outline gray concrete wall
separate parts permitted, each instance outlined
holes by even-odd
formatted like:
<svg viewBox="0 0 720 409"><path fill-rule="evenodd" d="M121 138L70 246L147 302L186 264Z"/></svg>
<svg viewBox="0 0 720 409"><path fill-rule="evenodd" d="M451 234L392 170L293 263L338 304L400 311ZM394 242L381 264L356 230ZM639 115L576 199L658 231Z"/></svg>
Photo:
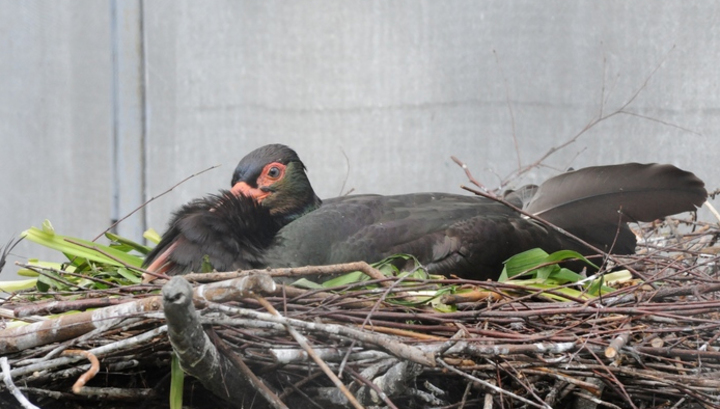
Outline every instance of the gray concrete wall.
<svg viewBox="0 0 720 409"><path fill-rule="evenodd" d="M107 3L88 0L71 3L31 1L24 2L0 1L0 192L0 240L2 244L32 225L40 225L45 218L50 219L59 231L91 238L104 230L109 220L111 192L109 161L112 123L111 115L110 83L112 64L108 26L110 14ZM24 243L16 248L8 264L29 257L52 258L59 261L63 256L29 243ZM9 278L16 269L13 265L6 265L3 276Z"/></svg>
<svg viewBox="0 0 720 409"><path fill-rule="evenodd" d="M354 187L355 192L398 193L418 191L458 191L466 176L448 157L453 154L465 160L477 177L492 188L521 165L530 165L550 149L570 140L599 116L608 116L516 183L537 182L565 168L632 161L667 162L695 171L714 189L720 186L716 163L720 148L720 6L712 2L667 1L547 2L519 1L215 1L138 0L114 3L91 1L69 3L0 1L0 127L3 200L0 205L0 240L48 217L62 233L92 238L109 224L114 212L123 214L191 174L218 163L223 166L187 182L120 225L120 233L137 238L144 225L162 230L171 211L186 200L229 186L231 170L245 153L270 141L290 144L299 152L321 197L330 197ZM25 244L13 252L21 256L46 256L44 250Z"/></svg>

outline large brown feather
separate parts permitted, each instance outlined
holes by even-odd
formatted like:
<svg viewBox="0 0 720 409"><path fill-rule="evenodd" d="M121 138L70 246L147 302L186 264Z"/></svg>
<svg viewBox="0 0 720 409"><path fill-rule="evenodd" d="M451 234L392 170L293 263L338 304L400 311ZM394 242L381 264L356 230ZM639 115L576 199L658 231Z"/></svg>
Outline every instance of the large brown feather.
<svg viewBox="0 0 720 409"><path fill-rule="evenodd" d="M647 222L670 215L687 211L693 211L705 202L707 195L703 182L693 174L670 165L629 163L620 165L591 167L569 172L553 177L541 185L525 210L565 229L600 247L609 247L615 242L613 250L618 253L633 253L635 246L635 237L624 223L642 221Z"/></svg>

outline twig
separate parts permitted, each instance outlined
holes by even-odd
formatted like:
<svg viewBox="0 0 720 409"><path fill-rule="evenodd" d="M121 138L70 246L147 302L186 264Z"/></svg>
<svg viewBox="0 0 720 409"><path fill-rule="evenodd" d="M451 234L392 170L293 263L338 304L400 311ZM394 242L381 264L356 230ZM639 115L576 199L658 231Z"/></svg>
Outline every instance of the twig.
<svg viewBox="0 0 720 409"><path fill-rule="evenodd" d="M473 184L481 189L488 194L492 194L490 190L476 179L472 174L467 164L462 161L455 156L451 156L451 159L463 169L469 181Z"/></svg>
<svg viewBox="0 0 720 409"><path fill-rule="evenodd" d="M92 241L96 241L106 233L110 231L121 222L123 221L156 199L161 197L175 189L177 187L189 180L206 172L216 168L221 165L215 165L198 172L197 172L185 178L168 189L158 195L154 196L149 199L132 211L112 224L104 231L95 237Z"/></svg>
<svg viewBox="0 0 720 409"><path fill-rule="evenodd" d="M61 355L69 356L73 355L82 356L86 358L91 362L91 366L75 383L72 388L74 394L81 394L81 392L86 383L93 378L99 371L99 362L96 356L91 353L87 351L79 350L65 350Z"/></svg>
<svg viewBox="0 0 720 409"><path fill-rule="evenodd" d="M623 384L621 383L615 375L609 368L595 353L592 348L586 347L586 349L593 357L602 368L609 378L613 381L615 386L619 389L620 393L632 409L637 409L636 405L635 405ZM596 375L601 376L600 372Z"/></svg>
<svg viewBox="0 0 720 409"><path fill-rule="evenodd" d="M352 406L358 409L362 409L363 407L360 403L328 366L315 352L308 342L306 338L290 325L286 325L287 330L291 335L306 352L311 358L341 392ZM262 297L256 295L256 298L261 304L265 308L273 315L277 317L281 317L278 311L266 300Z"/></svg>
<svg viewBox="0 0 720 409"><path fill-rule="evenodd" d="M338 196L343 196L343 192L344 190L350 174L350 161L345 151L341 148L340 147L340 151L345 159L345 160L347 167L344 179ZM349 192L345 194L349 194L351 192Z"/></svg>
<svg viewBox="0 0 720 409"><path fill-rule="evenodd" d="M75 300L51 301L33 303L29 303L25 305L19 305L12 308L16 318L24 318L40 314L57 314L73 310L86 310L92 308L98 308L125 303L133 301L133 299L123 298L112 298L105 297L101 298L94 298Z"/></svg>
<svg viewBox="0 0 720 409"><path fill-rule="evenodd" d="M498 202L508 207L522 215L534 220L555 231L572 239L591 250L612 260L621 265L622 263L613 255L602 250L583 240L579 237L554 224L547 221L533 214L527 212L517 207L511 203L503 199L486 193L470 187L461 185L462 188L478 195ZM627 269L645 280L646 276L626 265Z"/></svg>
<svg viewBox="0 0 720 409"><path fill-rule="evenodd" d="M7 388L12 394L22 407L26 409L40 409L40 408L31 403L20 391L15 385L12 380L10 367L8 363L8 357L0 357L0 369L2 369L3 382Z"/></svg>
<svg viewBox="0 0 720 409"><path fill-rule="evenodd" d="M448 364L441 358L437 358L437 362L442 366L451 372L455 373L468 379L478 383L491 390L502 395L506 395L532 406L545 409L553 409L543 402L540 404L533 402L523 397L503 389L489 382L466 373L457 369L453 366Z"/></svg>
<svg viewBox="0 0 720 409"><path fill-rule="evenodd" d="M158 310L161 305L160 296L154 296L132 302L81 313L61 316L55 319L40 322L20 327L0 330L0 349L6 353L19 351L53 342L57 342L76 337L95 329L100 328L107 329L120 322L127 317L144 312Z"/></svg>
<svg viewBox="0 0 720 409"><path fill-rule="evenodd" d="M236 368L242 372L244 376L251 380L252 383L271 405L275 408L284 409L288 408L276 394L265 385L265 383L257 377L241 358L237 356L221 338L217 334L214 330L210 329L207 333L213 342L228 359L234 364ZM233 387L233 385L229 385L229 387Z"/></svg>
<svg viewBox="0 0 720 409"><path fill-rule="evenodd" d="M692 130L672 123L648 116L633 112L624 110L623 109L622 113L626 115L637 117L643 119L654 122L673 128L699 136L704 136L700 133Z"/></svg>
<svg viewBox="0 0 720 409"><path fill-rule="evenodd" d="M27 264L17 263L17 265L22 266L38 274L51 280L56 281L65 285L72 288L83 289L79 285L71 282L67 280L62 277L56 277L50 274L46 270L51 270L40 266Z"/></svg>
<svg viewBox="0 0 720 409"><path fill-rule="evenodd" d="M592 402L598 405L600 405L608 407L612 409L622 409L622 408L618 406L601 400L591 395L585 393L579 392L575 392L575 396Z"/></svg>
<svg viewBox="0 0 720 409"><path fill-rule="evenodd" d="M143 345L147 345L152 339L167 332L167 326L163 325L154 329L133 337L128 338L99 347L88 350L88 352L101 357L108 354ZM81 360L76 357L62 357L17 368L12 371L13 377L18 377L30 374L36 371L45 371Z"/></svg>
<svg viewBox="0 0 720 409"><path fill-rule="evenodd" d="M10 253L23 239L23 237L16 239L13 236L2 249L0 252L0 271L1 273L6 261L7 257Z"/></svg>
<svg viewBox="0 0 720 409"><path fill-rule="evenodd" d="M370 333L346 327L342 325L317 323L318 322L308 322L296 319L273 315L243 308L237 308L215 303L207 303L212 308L224 312L231 315L238 315L259 320L272 322L304 329L310 331L319 331L331 336L341 336L367 343L376 345L387 352L395 356L413 361L425 366L434 367L435 365L433 359L427 354L414 347L397 342L394 338L379 334Z"/></svg>
<svg viewBox="0 0 720 409"><path fill-rule="evenodd" d="M250 274L266 274L272 277L295 277L311 275L330 275L360 271L372 278L384 280L388 278L381 272L364 261L347 263L316 266L312 266L281 268L273 268L246 270L242 270L235 272L193 273L184 276L188 281L199 282L208 282L225 280L244 276Z"/></svg>
<svg viewBox="0 0 720 409"><path fill-rule="evenodd" d="M550 375L568 384L572 384L585 390L597 396L599 395L599 390L597 386L591 383L583 381L567 375L562 374L555 370L547 368L539 367L541 368L529 369L520 369L519 372L526 374L533 374Z"/></svg>
<svg viewBox="0 0 720 409"><path fill-rule="evenodd" d="M317 371L312 374L304 378L300 381L293 384L289 387L285 388L285 389L279 396L280 399L283 400L290 396L294 391L299 390L299 388L319 377L323 375L322 371Z"/></svg>
<svg viewBox="0 0 720 409"><path fill-rule="evenodd" d="M164 311L168 327L168 337L182 369L187 373L197 378L206 388L225 400L234 407L244 407L253 394L252 391L258 391L271 405L279 402L274 392L266 395L262 392L269 390L260 385L257 378L235 370L235 366L229 357L220 353L203 330L200 322L199 315L193 304L193 294L191 285L181 277L175 277L162 288L162 299ZM285 404L276 407L285 408Z"/></svg>
<svg viewBox="0 0 720 409"><path fill-rule="evenodd" d="M379 398L390 408L395 409L399 408L394 404L383 390L376 384L372 381L368 379L361 374L351 368L349 370L352 376L366 386L376 393Z"/></svg>
<svg viewBox="0 0 720 409"><path fill-rule="evenodd" d="M675 47L674 45L661 59L639 87L621 107L614 111L606 114L603 107L605 100L601 104L598 116L592 119L577 133L566 141L559 145L551 148L532 163L516 170L512 172L501 181L500 189L507 185L511 179L517 178L523 175L529 171L541 165L548 157L575 142L583 135L600 123L617 115L624 114L634 116L653 121L696 134L698 133L673 124L634 113L626 110L637 98L648 85L650 80L663 65ZM605 95L605 74L603 74L602 95Z"/></svg>
<svg viewBox="0 0 720 409"><path fill-rule="evenodd" d="M704 204L708 209L715 217L718 221L719 223L720 221L720 214L710 202L709 200L704 203Z"/></svg>
<svg viewBox="0 0 720 409"><path fill-rule="evenodd" d="M510 93L507 79L505 76L496 50L493 49L493 53L496 61L496 64L503 77L503 82L505 90L506 102L507 107L510 115L512 130L512 136L516 154L517 160L517 166L519 170L522 166L522 163L520 155L520 151L515 126L515 119L512 107L510 100Z"/></svg>
<svg viewBox="0 0 720 409"><path fill-rule="evenodd" d="M605 351L605 357L610 359L614 359L622 348L626 345L629 340L631 333L630 331L623 331L615 337Z"/></svg>

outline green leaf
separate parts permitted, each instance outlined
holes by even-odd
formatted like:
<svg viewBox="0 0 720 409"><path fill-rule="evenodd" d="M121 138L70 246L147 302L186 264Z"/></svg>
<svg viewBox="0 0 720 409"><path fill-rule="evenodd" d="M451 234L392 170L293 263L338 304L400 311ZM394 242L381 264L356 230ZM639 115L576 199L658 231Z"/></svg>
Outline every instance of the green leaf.
<svg viewBox="0 0 720 409"><path fill-rule="evenodd" d="M87 289L100 289L96 287L101 283L98 283L92 280L86 278L82 278L77 281L77 285L82 288Z"/></svg>
<svg viewBox="0 0 720 409"><path fill-rule="evenodd" d="M546 262L562 261L572 259L578 259L593 267L594 269L599 270L599 267L597 266L581 254L575 251L569 250L561 250L555 252L548 256Z"/></svg>
<svg viewBox="0 0 720 409"><path fill-rule="evenodd" d="M209 255L204 255L202 259L201 269L200 269L202 273L208 273L214 271L214 267L212 265L210 261Z"/></svg>
<svg viewBox="0 0 720 409"><path fill-rule="evenodd" d="M588 294L596 297L601 295L615 291L615 289L606 285L605 285L608 281L607 279L610 274L605 274L594 280L587 285L587 290Z"/></svg>
<svg viewBox="0 0 720 409"><path fill-rule="evenodd" d="M141 267L143 261L141 257L133 256L123 252L104 245L80 239L62 236L32 227L22 233L22 237L26 238L34 242L59 251L73 257L79 257L101 263L117 266L123 266L123 264L115 259L120 260L131 266ZM101 253L99 250L107 254ZM109 255L116 259L107 256Z"/></svg>
<svg viewBox="0 0 720 409"><path fill-rule="evenodd" d="M314 290L317 289L321 289L325 288L323 285L319 284L307 279L308 278L302 278L297 280L291 284L292 286L302 288Z"/></svg>
<svg viewBox="0 0 720 409"><path fill-rule="evenodd" d="M169 400L169 405L171 409L182 409L184 377L184 373L180 365L179 360L173 352L171 363L171 380Z"/></svg>
<svg viewBox="0 0 720 409"><path fill-rule="evenodd" d="M128 239L114 234L106 231L105 235L108 239L119 244L123 245L123 249L128 249L126 252L132 249L144 255L148 254L151 250L151 248L147 246L140 244Z"/></svg>
<svg viewBox="0 0 720 409"><path fill-rule="evenodd" d="M156 244L157 244L161 241L161 237L157 232L157 231L151 228L150 228L143 233L143 237L148 240Z"/></svg>
<svg viewBox="0 0 720 409"><path fill-rule="evenodd" d="M552 263L558 263L562 261L573 259L578 259L597 269L599 268L579 253L571 250L562 250L549 254L543 250L538 248L534 248L521 253L516 254L504 262L505 266L501 275L500 281L506 281L524 273L547 279L560 273L567 275L559 265L554 264L538 268L539 266ZM577 281L581 278L573 280L571 278L567 281ZM563 269L567 271L571 270Z"/></svg>
<svg viewBox="0 0 720 409"><path fill-rule="evenodd" d="M558 271L552 275L552 278L562 283L578 282L584 279L585 277L573 271L566 268L558 268Z"/></svg>
<svg viewBox="0 0 720 409"><path fill-rule="evenodd" d="M604 280L602 276L597 279L592 281L587 288L587 292L591 295L596 296L600 295L602 288L604 284Z"/></svg>
<svg viewBox="0 0 720 409"><path fill-rule="evenodd" d="M370 265L380 271L384 276L388 277L401 276L401 270L395 265L398 260L404 265L409 260L413 261L414 267L412 274L406 271L406 275L411 274L413 278L426 279L430 277L422 267L421 263L413 256L405 254L395 254ZM322 283L322 288L330 288L355 284L370 280L370 277L359 271L355 271L328 280Z"/></svg>
<svg viewBox="0 0 720 409"><path fill-rule="evenodd" d="M451 305L445 304L440 301L443 295L448 294L455 293L457 286L451 286L439 290L435 292L435 296L430 299L430 304L433 308L439 312L448 313L452 312L456 312L458 308L457 305Z"/></svg>
<svg viewBox="0 0 720 409"><path fill-rule="evenodd" d="M65 257L69 260L67 264L73 268L77 269L78 272L87 271L90 267L88 261L84 258L80 257L70 254L64 253Z"/></svg>
<svg viewBox="0 0 720 409"><path fill-rule="evenodd" d="M134 284L140 284L142 281L141 275L139 273L135 273L123 267L121 267L117 269L117 273L127 280Z"/></svg>
<svg viewBox="0 0 720 409"><path fill-rule="evenodd" d="M562 288L558 287L560 284L552 280L545 282L539 282L535 279L530 279L526 280L511 280L506 283L510 284L519 285L543 290L545 289L552 290L556 293L564 294L577 299L588 299L588 296L582 292L571 288ZM541 293L544 297L559 301L569 301L570 299L557 294L545 293Z"/></svg>
<svg viewBox="0 0 720 409"><path fill-rule="evenodd" d="M43 232L48 234L49 235L53 235L55 232L53 227L51 223L48 219L45 219L42 224L42 230Z"/></svg>
<svg viewBox="0 0 720 409"><path fill-rule="evenodd" d="M49 291L51 287L47 282L44 276L40 275L38 275L38 279L36 283L36 287L38 291L43 293Z"/></svg>
<svg viewBox="0 0 720 409"><path fill-rule="evenodd" d="M20 280L10 281L0 281L0 291L4 292L9 293L35 288L36 284L38 280L36 277L31 279Z"/></svg>
<svg viewBox="0 0 720 409"><path fill-rule="evenodd" d="M366 281L370 279L367 275L359 271L349 273L327 280L320 285L324 288L330 288L350 285Z"/></svg>
<svg viewBox="0 0 720 409"><path fill-rule="evenodd" d="M585 279L583 276L557 264L565 260L576 259L584 262L597 269L599 268L579 253L571 250L562 250L549 254L542 250L536 248L518 254L505 261L505 266L501 275L499 281L543 289L552 288L557 292L573 297L585 299L589 296L596 296L613 290L605 285L602 279L594 280L590 283L585 285L585 292L569 288L553 288L571 283L578 283ZM547 294L550 299L564 299L562 296ZM526 279L519 279L522 275Z"/></svg>
<svg viewBox="0 0 720 409"><path fill-rule="evenodd" d="M43 274L39 275L38 278L37 285L39 290L45 292L51 289L55 289L59 291L67 291L71 288L63 282L60 282L61 278L58 274L51 271L45 270ZM41 290L41 284L45 290Z"/></svg>
<svg viewBox="0 0 720 409"><path fill-rule="evenodd" d="M632 280L632 274L627 270L619 270L621 271L616 271L604 274L604 279L606 283L611 284L619 284L627 282Z"/></svg>
<svg viewBox="0 0 720 409"><path fill-rule="evenodd" d="M561 268L557 265L548 265L537 269L533 272L536 278L546 280L550 278L556 274L560 272Z"/></svg>
<svg viewBox="0 0 720 409"><path fill-rule="evenodd" d="M75 267L71 266L66 266L62 263L41 261L37 259L28 259L28 262L26 264L43 268L48 268L58 270L64 270L70 272L76 272ZM18 270L17 274L26 277L36 277L40 274L32 270L26 268Z"/></svg>
<svg viewBox="0 0 720 409"><path fill-rule="evenodd" d="M504 273L506 274L507 278L512 278L518 275L536 267L544 262L549 256L547 252L539 248L535 248L517 254L505 261Z"/></svg>

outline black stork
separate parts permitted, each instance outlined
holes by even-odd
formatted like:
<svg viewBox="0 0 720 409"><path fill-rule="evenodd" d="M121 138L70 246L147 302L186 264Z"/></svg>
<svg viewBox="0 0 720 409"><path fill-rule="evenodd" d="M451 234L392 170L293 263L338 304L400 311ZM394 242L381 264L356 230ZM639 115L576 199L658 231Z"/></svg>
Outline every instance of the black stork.
<svg viewBox="0 0 720 409"><path fill-rule="evenodd" d="M413 254L432 273L476 279L496 279L506 258L528 249L538 247L550 252L562 249L573 249L587 255L593 251L564 235L520 214L502 203L484 197L442 193L420 193L390 196L372 195L354 195L321 200L314 192L302 162L295 151L284 145L272 144L254 150L242 159L233 173L231 190L191 202L177 211L161 241L147 257L145 266L151 271L172 275L200 271L204 259L219 271L267 267L288 267L362 261L374 262L396 253ZM649 221L685 211L693 211L706 200L707 194L702 181L693 174L670 165L629 163L619 165L590 167L557 175L536 188L521 189L525 196L511 193L506 197L509 202L577 236L596 247L617 254L633 254L637 240L627 222Z"/></svg>

